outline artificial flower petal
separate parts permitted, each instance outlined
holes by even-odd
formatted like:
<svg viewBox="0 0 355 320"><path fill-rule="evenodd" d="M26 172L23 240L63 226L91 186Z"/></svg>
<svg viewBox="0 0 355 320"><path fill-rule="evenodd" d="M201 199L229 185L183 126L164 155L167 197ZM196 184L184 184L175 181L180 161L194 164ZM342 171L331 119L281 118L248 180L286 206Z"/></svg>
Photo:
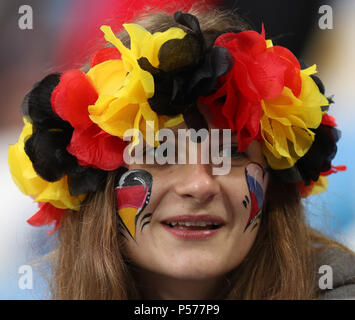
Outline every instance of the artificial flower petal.
<svg viewBox="0 0 355 320"><path fill-rule="evenodd" d="M72 130L68 133L61 129L36 129L30 138L26 140L25 147L25 151L32 163L33 167L38 175L47 181L52 182L59 180L73 168L76 166L76 159L66 152L66 147L69 143L72 135Z"/></svg>
<svg viewBox="0 0 355 320"><path fill-rule="evenodd" d="M99 169L109 171L115 170L123 164L123 152L126 144L122 139L111 135L101 130L97 125L93 124L91 126L83 130L75 130L72 137L71 142L67 147L67 151L78 159L79 166L88 166Z"/></svg>
<svg viewBox="0 0 355 320"><path fill-rule="evenodd" d="M93 122L97 123L101 128L104 131L118 137L123 138L126 131L132 128L137 115L137 113L140 108L138 104L131 104L126 101L128 100L124 98L120 99L101 99L99 98L95 106L90 106L89 108L90 114L91 112L90 118ZM100 116L100 114L96 115L95 113L98 109L105 110Z"/></svg>
<svg viewBox="0 0 355 320"><path fill-rule="evenodd" d="M130 36L131 40L131 50L133 54L137 60L142 57L146 57L153 67L158 67L160 62L159 61L159 52L162 45L170 40L175 39L181 39L186 36L186 32L180 28L173 27L168 29L164 32L156 32L152 34L143 28L143 27L136 24L124 24L124 27Z"/></svg>
<svg viewBox="0 0 355 320"><path fill-rule="evenodd" d="M59 209L55 207L49 203L38 203L39 207L40 208L38 212L27 220L27 224L28 223L33 226L38 226L49 225L53 223L54 221L54 228L50 231L47 232L47 234L53 234L58 228L64 216L66 211L63 209Z"/></svg>
<svg viewBox="0 0 355 320"><path fill-rule="evenodd" d="M91 68L108 60L119 60L121 59L121 55L117 48L113 47L107 47L95 53L91 60Z"/></svg>
<svg viewBox="0 0 355 320"><path fill-rule="evenodd" d="M326 113L324 115L323 113L322 122L320 122L324 125L329 125L327 126L335 127L337 126L335 117L330 115Z"/></svg>
<svg viewBox="0 0 355 320"><path fill-rule="evenodd" d="M58 181L51 183L39 177L33 168L32 163L24 150L25 139L32 133L32 124L25 120L25 125L23 130L17 143L9 147L9 153L8 158L11 175L15 183L24 194L34 197L37 202L48 202L57 208L78 210L81 202L82 202L86 195L82 195L75 197L71 197L69 190L66 176Z"/></svg>
<svg viewBox="0 0 355 320"><path fill-rule="evenodd" d="M161 116L159 117L160 125L158 125L162 128L169 128L174 127L178 125L184 121L182 114L180 114L178 115L173 117Z"/></svg>
<svg viewBox="0 0 355 320"><path fill-rule="evenodd" d="M310 195L317 194L319 194L325 191L328 187L329 182L327 176L333 173L337 173L339 171L344 171L346 170L346 166L330 166L332 167L329 171L325 172L322 172L316 181L312 181L308 184L307 184L303 181L298 184L298 185L300 192L301 197L306 197Z"/></svg>
<svg viewBox="0 0 355 320"><path fill-rule="evenodd" d="M329 181L328 183L328 178L324 176L320 176L318 180L314 183L311 194L319 194L325 191L328 187Z"/></svg>
<svg viewBox="0 0 355 320"><path fill-rule="evenodd" d="M235 60L236 65L235 68L243 72L236 78L243 94L249 98L256 99L256 95L263 99L269 99L278 96L282 91L284 86L290 87L297 97L301 89L300 65L297 59L288 49L277 46L273 47L270 42L265 42L264 36L259 34L254 31L245 31L237 34L229 33L222 34L217 40L215 44L223 46L230 50Z"/></svg>
<svg viewBox="0 0 355 320"><path fill-rule="evenodd" d="M219 88L215 94L200 100L203 104L207 105L214 115L215 125L219 126L226 123L217 113L221 113L227 120L230 128L237 133L238 145L238 151L244 151L252 140L260 137L260 121L266 126L266 121L260 119L262 112L262 101L277 99L284 98L283 92L287 87L295 96L299 97L301 85L300 64L294 55L285 48L273 46L271 41L265 41L264 30L261 35L254 31L245 31L238 33L224 33L216 39L215 45L227 48L233 57L234 63L232 70L220 79ZM280 151L274 156L279 159L284 155L289 154L287 140L275 140L271 122L268 132L264 132L264 139L268 136L267 144L269 153L275 144ZM285 117L274 109L269 112L269 108L263 108L263 114L275 112L273 119L284 125L291 125L287 112ZM275 130L284 135L282 127L275 123ZM287 99L288 105L293 100ZM284 165L291 165L287 160ZM223 103L217 101L224 98ZM281 104L279 100L273 104Z"/></svg>
<svg viewBox="0 0 355 320"><path fill-rule="evenodd" d="M23 194L32 195L39 193L42 188L42 180L37 178L39 177L34 170L31 162L26 154L24 150L24 144L27 139L32 135L32 125L28 120L24 119L25 124L17 143L9 147L8 157L8 161L11 175L13 180Z"/></svg>
<svg viewBox="0 0 355 320"><path fill-rule="evenodd" d="M87 76L90 80L96 91L99 96L106 95L110 96L117 97L119 92L123 85L126 77L127 76L127 72L124 67L122 60L108 60L97 65L92 68L88 71Z"/></svg>
<svg viewBox="0 0 355 320"><path fill-rule="evenodd" d="M320 176L318 180L314 182L314 181L307 185L302 181L298 185L300 192L300 197L305 198L311 195L319 194L325 191L328 187L329 182L327 177L323 176Z"/></svg>
<svg viewBox="0 0 355 320"><path fill-rule="evenodd" d="M51 103L54 110L63 120L67 121L75 128L79 128L84 129L91 125L91 121L89 117L88 106L94 104L98 97L97 93L89 79L81 70L71 70L62 74L59 84L54 90L51 99Z"/></svg>
<svg viewBox="0 0 355 320"><path fill-rule="evenodd" d="M21 111L24 116L29 118L36 128L43 129L54 128L52 127L65 129L68 128L68 124L63 121L53 110L51 104L51 95L54 89L58 84L60 80L60 74L55 73L47 76L36 84L30 92L26 96L21 106Z"/></svg>
<svg viewBox="0 0 355 320"><path fill-rule="evenodd" d="M330 170L323 172L321 172L320 176L327 176L331 174L338 173L340 171L345 171L347 170L347 166L343 165L333 166L332 164Z"/></svg>
<svg viewBox="0 0 355 320"><path fill-rule="evenodd" d="M154 135L159 129L159 117L151 108L147 100L152 97L155 89L154 80L152 74L140 67L138 60L143 56L155 65L159 65L159 50L163 44L172 39L182 39L186 34L182 29L176 28L172 28L164 32L151 34L142 27L134 24L124 25L131 38L131 50L125 47L108 26L102 26L101 29L105 35L105 39L113 44L121 54L122 60L110 60L97 65L88 72L88 76L93 84L99 95L98 99L88 108L90 115L90 120L97 124L100 128L109 134L118 137L122 139L126 131L133 128L139 129L141 121L154 121ZM138 139L135 133L133 140ZM138 143L135 140L133 144Z"/></svg>
<svg viewBox="0 0 355 320"><path fill-rule="evenodd" d="M264 153L271 168L278 170L286 169L292 167L296 161L305 155L311 147L313 143L315 134L311 129L316 129L320 125L322 118L322 111L321 107L328 102L324 95L320 93L319 89L310 76L310 72L315 70L314 67L305 71L301 71L302 86L301 91L297 98L289 88L285 87L281 95L277 98L262 101L263 114L261 121L261 134L264 140Z"/></svg>
<svg viewBox="0 0 355 320"><path fill-rule="evenodd" d="M74 197L70 195L68 184L68 180L67 175L57 182L51 183L43 180L43 189L38 195L34 195L34 200L37 202L47 202L51 203L54 207L62 209L71 209L76 211L80 209L80 205L84 199L85 199L86 195L80 195Z"/></svg>

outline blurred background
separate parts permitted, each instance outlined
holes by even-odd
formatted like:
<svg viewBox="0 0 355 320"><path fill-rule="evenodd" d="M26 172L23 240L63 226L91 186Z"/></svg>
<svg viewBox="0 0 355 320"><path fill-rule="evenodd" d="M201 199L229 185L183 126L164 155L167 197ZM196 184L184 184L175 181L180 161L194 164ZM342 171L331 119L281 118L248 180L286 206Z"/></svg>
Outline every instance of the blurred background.
<svg viewBox="0 0 355 320"><path fill-rule="evenodd" d="M30 198L21 194L11 179L7 163L8 145L16 143L23 126L20 108L23 98L35 83L51 72L81 67L83 62L87 61L91 53L103 45L98 27L104 23L116 24L120 15L120 0L51 0L13 1L0 0L0 32L2 47L0 55L0 197L2 206L0 216L0 299L48 299L46 280L50 270L40 260L47 253L56 241L55 235L47 235L48 227L37 228L27 225L26 220L36 212L37 207ZM247 0L221 2L221 6L237 9L260 33L262 21L264 22L267 38L272 38L275 45L284 45L310 65L317 63L319 76L325 84L327 96L334 95L335 104L331 106L330 114L337 118L338 127L342 132L342 137L338 145L338 153L332 164L336 165L345 164L348 168L346 172L340 172L329 177L329 188L325 193L309 197L305 202L309 223L333 238L338 240L355 250L355 173L354 158L355 127L353 123L355 118L355 59L355 1L349 0L324 1L320 0L271 0L265 1ZM33 28L22 30L19 25L19 19L24 15L18 11L23 4L31 7L33 15ZM21 289L19 283L21 276L21 267L25 265L31 266L33 271L32 289ZM322 29L319 23L325 15L318 10L324 5L328 5L332 12L332 21L323 21L333 26L331 29ZM134 9L134 0L130 2Z"/></svg>

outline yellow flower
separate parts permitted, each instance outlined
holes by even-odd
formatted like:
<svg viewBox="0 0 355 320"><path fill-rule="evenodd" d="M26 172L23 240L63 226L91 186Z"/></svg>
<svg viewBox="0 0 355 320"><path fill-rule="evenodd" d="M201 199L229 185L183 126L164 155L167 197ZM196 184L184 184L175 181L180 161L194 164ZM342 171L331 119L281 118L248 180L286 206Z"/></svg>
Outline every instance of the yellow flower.
<svg viewBox="0 0 355 320"><path fill-rule="evenodd" d="M325 176L319 176L318 180L315 183L314 181L313 187L310 194L319 194L325 191L328 187L328 178Z"/></svg>
<svg viewBox="0 0 355 320"><path fill-rule="evenodd" d="M67 209L78 210L82 201L83 201L86 195L74 196L76 197L71 196L69 192L67 177L63 177L61 180L54 182L49 182L39 177L33 168L32 163L25 152L24 147L25 141L32 133L32 124L25 119L25 125L17 143L9 147L8 159L10 170L13 180L20 190L25 194L33 197L35 202L48 202L57 208L62 209Z"/></svg>
<svg viewBox="0 0 355 320"><path fill-rule="evenodd" d="M182 39L186 34L182 29L176 28L171 28L164 32L159 32L152 34L139 25L133 24L125 24L124 26L131 38L131 50L125 47L108 26L102 26L101 29L105 35L105 39L113 44L121 53L122 60L109 60L99 64L90 69L87 75L96 89L99 95L95 105L89 106L90 119L109 134L123 138L127 129L136 129L136 133L133 136L133 145L137 143L138 129L145 135L143 128L154 131L154 135L159 129L159 125L174 126L182 122L182 116L171 117L168 122L162 120L151 108L147 100L154 96L154 80L152 75L140 67L137 60L143 57L147 58L154 67L158 67L159 63L158 53L162 45L167 41L173 39ZM147 126L147 121L153 121L153 126ZM160 143L154 142L155 146Z"/></svg>
<svg viewBox="0 0 355 320"><path fill-rule="evenodd" d="M309 129L315 129L320 125L322 117L322 112L321 107L329 104L325 96L320 93L319 89L310 76L312 74L316 72L316 65L307 69L301 71L302 87L299 97L295 97L290 89L285 87L281 95L273 99L266 100L262 100L261 134L263 138L263 151L271 168L278 170L285 169L292 167L298 159L305 155L311 146L314 140L314 133Z"/></svg>

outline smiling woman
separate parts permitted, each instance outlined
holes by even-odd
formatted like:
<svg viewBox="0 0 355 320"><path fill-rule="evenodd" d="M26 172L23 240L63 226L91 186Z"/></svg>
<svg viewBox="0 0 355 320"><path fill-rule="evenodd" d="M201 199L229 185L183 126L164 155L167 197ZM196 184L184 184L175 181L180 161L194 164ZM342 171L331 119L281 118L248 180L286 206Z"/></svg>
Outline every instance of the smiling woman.
<svg viewBox="0 0 355 320"><path fill-rule="evenodd" d="M124 24L125 30L116 36L107 25L101 28L110 46L94 54L89 70L70 70L61 75L50 75L36 85L24 101L25 128L17 144L9 148L10 171L20 189L40 203L40 209L28 222L34 225L54 223L60 240L53 261L53 299L312 299L325 296L317 279L319 262L329 248L336 248L335 255L354 261L353 253L343 246L324 237L306 224L301 198L324 187L327 175L343 168L331 166L339 136L333 118L327 114L331 101L324 96L324 87L315 75L316 67L302 68L292 52L265 39L265 30L260 34L251 30L234 12L213 10L207 12L193 11L186 13L178 11L172 16L162 13L151 14L133 24ZM159 139L154 139L161 129L170 130L176 141L181 142L178 129L205 130L205 139L188 139L174 156L195 154L197 162L161 164L153 157L154 162L126 163L123 155L128 146L129 154L145 142L151 150L159 153ZM203 161L205 145L230 164L230 170L224 174L213 174L219 163ZM338 297L346 298L355 295L353 280L343 280L347 291L337 290ZM218 143L211 143L215 129L229 130L231 140L217 139ZM131 131L129 145L125 138L127 129Z"/></svg>
<svg viewBox="0 0 355 320"><path fill-rule="evenodd" d="M135 240L128 237L125 246L125 256L135 263L135 277L140 278L139 285L148 297L152 293L161 298L205 298L212 297L220 285L225 286L225 275L236 267L243 261L255 240L258 230L258 224L267 184L268 176L264 169L266 165L258 142L254 141L249 147L244 157L232 159L232 167L229 174L216 176L212 175L211 165L201 164L172 165L164 169L154 165L135 165L128 169L135 169L131 174L139 174L136 169L150 171L153 178L152 196L144 212L153 212L146 228L138 228ZM152 274L155 281L158 274L164 280L156 283L163 283L162 288L158 285L152 286ZM188 284L189 290L180 285L184 282Z"/></svg>

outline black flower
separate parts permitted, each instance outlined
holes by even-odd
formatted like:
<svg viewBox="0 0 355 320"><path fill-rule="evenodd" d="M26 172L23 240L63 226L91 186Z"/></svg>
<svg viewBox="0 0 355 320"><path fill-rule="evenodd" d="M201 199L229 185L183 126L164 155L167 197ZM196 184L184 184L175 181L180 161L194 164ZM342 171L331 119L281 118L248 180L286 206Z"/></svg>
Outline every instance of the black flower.
<svg viewBox="0 0 355 320"><path fill-rule="evenodd" d="M34 87L26 96L21 107L23 115L32 123L33 129L32 134L25 143L25 151L30 159L37 174L46 181L53 182L60 180L64 175L68 176L69 189L72 196L96 191L105 181L107 173L101 170L83 167L78 164L76 158L68 153L66 149L70 142L72 137L73 129L69 123L61 119L53 110L51 104L51 96L53 91L60 81L60 74L50 74L40 81Z"/></svg>
<svg viewBox="0 0 355 320"><path fill-rule="evenodd" d="M215 89L219 77L223 75L229 71L233 64L233 60L229 52L226 48L212 46L208 47L201 31L198 20L195 16L178 11L174 15L174 19L189 30L188 34L182 39L172 39L163 44L159 52L160 65L155 69L146 58L142 58L138 61L142 69L146 70L153 75L155 87L155 92L153 97L148 100L152 109L160 115L172 116L182 114L188 127L197 130L201 128L207 128L207 124L205 120L198 110L197 105L197 100L199 96L206 96L212 93Z"/></svg>

